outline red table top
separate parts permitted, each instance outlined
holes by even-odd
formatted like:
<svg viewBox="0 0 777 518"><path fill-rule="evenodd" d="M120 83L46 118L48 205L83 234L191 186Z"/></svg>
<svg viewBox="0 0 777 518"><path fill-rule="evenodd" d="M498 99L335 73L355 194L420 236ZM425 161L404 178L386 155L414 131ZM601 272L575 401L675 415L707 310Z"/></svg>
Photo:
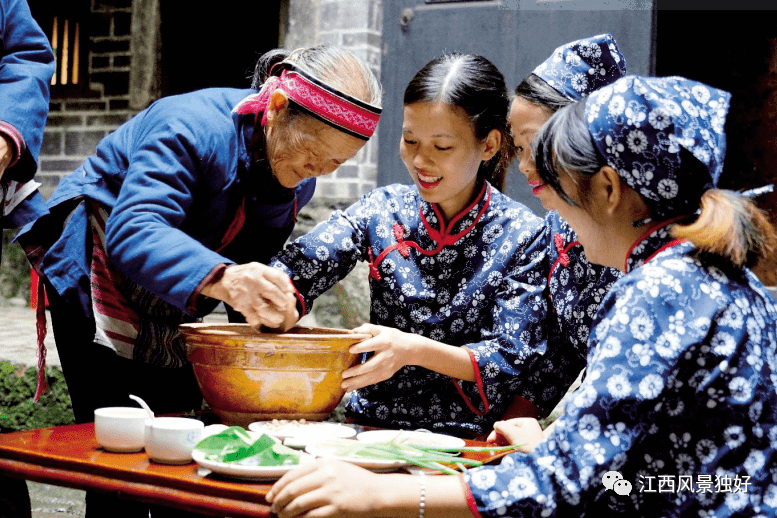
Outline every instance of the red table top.
<svg viewBox="0 0 777 518"><path fill-rule="evenodd" d="M219 477L193 463L181 466L164 465L151 462L146 452L130 453L113 453L103 450L96 441L93 423L87 423L0 434L0 471L8 476L80 489L102 490L123 497L208 514L247 517L270 517L270 509L265 500L265 496L272 483L239 481ZM465 456L484 460L491 455L475 452ZM473 441L466 441L474 445L485 444Z"/></svg>

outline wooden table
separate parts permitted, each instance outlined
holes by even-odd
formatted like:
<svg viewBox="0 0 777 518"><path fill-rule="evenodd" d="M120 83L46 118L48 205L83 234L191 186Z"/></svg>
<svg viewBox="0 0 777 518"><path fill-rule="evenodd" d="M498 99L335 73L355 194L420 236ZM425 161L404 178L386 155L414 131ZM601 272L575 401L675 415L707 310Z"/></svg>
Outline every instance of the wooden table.
<svg viewBox="0 0 777 518"><path fill-rule="evenodd" d="M237 481L219 477L193 463L181 466L163 465L151 462L145 452L133 453L112 453L103 450L96 441L93 423L87 423L0 434L0 472L7 476L79 489L107 492L125 498L218 516L251 517L270 517L270 509L264 498L273 483ZM483 453L472 453L465 456L484 460L491 455ZM484 445L479 442L467 441L471 445Z"/></svg>

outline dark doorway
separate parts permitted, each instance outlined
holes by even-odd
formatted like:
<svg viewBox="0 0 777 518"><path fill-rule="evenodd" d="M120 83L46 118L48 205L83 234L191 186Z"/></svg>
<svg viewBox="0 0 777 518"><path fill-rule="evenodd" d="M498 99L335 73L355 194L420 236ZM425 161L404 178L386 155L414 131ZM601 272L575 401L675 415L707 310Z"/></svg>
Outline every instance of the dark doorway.
<svg viewBox="0 0 777 518"><path fill-rule="evenodd" d="M261 54L278 46L280 18L280 0L247 1L243 0L176 0L160 2L162 51L161 58L162 96L172 95L209 87L249 87L255 61Z"/></svg>
<svg viewBox="0 0 777 518"><path fill-rule="evenodd" d="M727 147L725 170L720 182L721 187L736 189L752 188L777 181L777 11L742 10L738 11L709 10L697 11L663 9L663 4L674 4L674 0L659 1L657 17L656 73L660 76L679 75L700 81L725 90L733 94L726 125ZM769 195L759 201L764 208L771 209L777 201L777 195Z"/></svg>

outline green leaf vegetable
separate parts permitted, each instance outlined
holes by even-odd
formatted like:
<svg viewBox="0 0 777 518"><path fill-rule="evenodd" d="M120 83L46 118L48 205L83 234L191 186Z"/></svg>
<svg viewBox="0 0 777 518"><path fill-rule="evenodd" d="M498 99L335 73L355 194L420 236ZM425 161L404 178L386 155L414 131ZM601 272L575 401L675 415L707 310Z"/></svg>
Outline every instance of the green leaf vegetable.
<svg viewBox="0 0 777 518"><path fill-rule="evenodd" d="M264 434L255 440L241 427L235 426L205 438L195 445L194 450L202 452L206 459L220 462L251 466L278 466L295 465L299 463L300 453L279 443L276 439Z"/></svg>

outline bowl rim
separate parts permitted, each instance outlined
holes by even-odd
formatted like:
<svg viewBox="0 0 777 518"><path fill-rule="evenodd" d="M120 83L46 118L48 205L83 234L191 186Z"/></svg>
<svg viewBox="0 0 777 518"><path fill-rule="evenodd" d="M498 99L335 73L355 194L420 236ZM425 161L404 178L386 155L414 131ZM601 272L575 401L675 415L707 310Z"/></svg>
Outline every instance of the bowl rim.
<svg viewBox="0 0 777 518"><path fill-rule="evenodd" d="M286 340L313 339L354 339L360 342L373 336L366 333L357 333L344 329L321 327L295 326L291 329L308 330L312 332L278 333L256 331L245 323L186 323L179 325L179 329L184 335L201 336L250 337L251 339ZM326 333L315 333L316 330L330 331ZM247 328L253 332L243 332ZM230 327L235 328L235 331L229 331Z"/></svg>

